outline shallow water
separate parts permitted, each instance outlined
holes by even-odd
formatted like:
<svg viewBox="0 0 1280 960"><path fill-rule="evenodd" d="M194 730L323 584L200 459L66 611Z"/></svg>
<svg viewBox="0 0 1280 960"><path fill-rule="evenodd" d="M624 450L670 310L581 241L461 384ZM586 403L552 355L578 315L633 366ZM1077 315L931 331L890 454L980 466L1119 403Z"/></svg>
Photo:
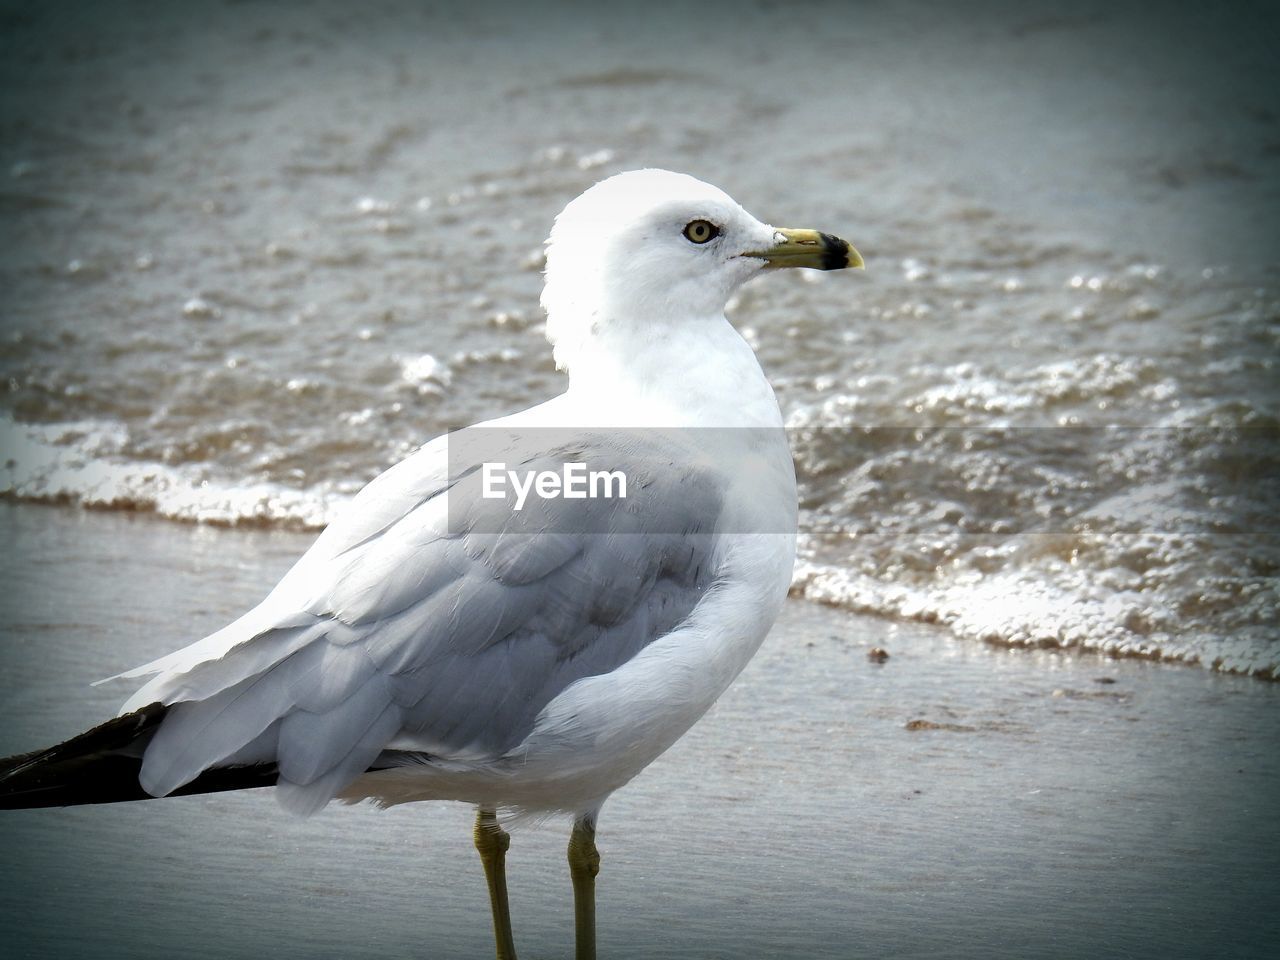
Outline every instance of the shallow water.
<svg viewBox="0 0 1280 960"><path fill-rule="evenodd" d="M602 956L814 958L1269 957L1280 934L1277 886L1280 684L1083 653L996 649L958 639L946 630L792 602L758 656L703 722L605 806L600 829L599 919ZM306 821L285 814L267 790L98 807L6 812L0 819L0 908L7 956L28 958L207 957L491 957L483 877L470 840L471 810L459 804L418 804L387 810L333 807ZM128 684L86 685L213 628L256 600L310 537L281 530L228 531L137 516L0 504L0 535L20 548L0 555L6 592L0 625L0 755L33 748L85 728L113 712ZM515 828L509 866L514 923L522 958L568 957L572 936L563 821ZM883 664L867 659L872 645L890 652Z"/></svg>
<svg viewBox="0 0 1280 960"><path fill-rule="evenodd" d="M829 5L800 18L787 5L662 7L590 20L561 7L460 9L407 4L227 5L7 10L0 71L3 353L0 357L0 487L11 497L148 511L179 520L320 527L363 482L434 434L558 392L537 309L542 242L555 211L591 182L617 170L652 164L690 171L723 186L764 219L842 232L868 257L866 275L768 276L742 291L730 314L760 354L793 430L808 533L797 593L854 610L945 623L963 636L1012 645L1084 646L1273 676L1280 661L1276 357L1280 315L1275 224L1280 130L1269 14L1170 6L1121 11L1107 4L1045 5Z"/></svg>

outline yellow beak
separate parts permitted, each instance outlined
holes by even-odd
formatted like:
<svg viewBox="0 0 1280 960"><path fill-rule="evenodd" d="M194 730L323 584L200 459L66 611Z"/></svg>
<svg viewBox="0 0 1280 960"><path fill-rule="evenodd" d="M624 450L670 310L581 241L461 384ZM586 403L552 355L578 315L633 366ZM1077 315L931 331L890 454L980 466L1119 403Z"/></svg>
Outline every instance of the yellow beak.
<svg viewBox="0 0 1280 960"><path fill-rule="evenodd" d="M832 235L813 230L778 228L775 232L775 237L780 238L777 244L764 250L747 252L742 256L764 259L771 268L804 267L825 270L865 267L863 259L857 250L846 241Z"/></svg>

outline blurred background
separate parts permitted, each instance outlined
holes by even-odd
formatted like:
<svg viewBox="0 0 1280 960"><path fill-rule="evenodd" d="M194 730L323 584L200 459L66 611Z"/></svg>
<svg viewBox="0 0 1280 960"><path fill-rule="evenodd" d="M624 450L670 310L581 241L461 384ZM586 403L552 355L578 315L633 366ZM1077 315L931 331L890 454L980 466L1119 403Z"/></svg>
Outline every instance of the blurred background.
<svg viewBox="0 0 1280 960"><path fill-rule="evenodd" d="M652 3L605 12L574 4L228 3L2 3L0 16L0 521L10 542L4 659L15 714L13 751L74 731L64 700L87 683L190 641L256 597L364 482L439 432L536 402L564 388L541 332L542 242L558 209L593 182L617 171L652 165L688 172L724 188L760 219L845 235L865 254L866 275L774 275L746 287L729 314L761 358L791 428L802 494L802 543L791 619L824 616L810 602L877 618L871 632L939 625L918 643L966 661L985 645L1105 652L1275 679L1280 656L1278 399L1280 152L1280 19L1273 4L973 2ZM101 626L133 586L177 604L153 624ZM43 868L31 828L23 875L72 876L65 847ZM97 691L74 707L92 724L122 695ZM26 942L33 956L66 954L44 923ZM901 955L961 955L940 933ZM1027 655L1021 665L1046 678L1073 660Z"/></svg>

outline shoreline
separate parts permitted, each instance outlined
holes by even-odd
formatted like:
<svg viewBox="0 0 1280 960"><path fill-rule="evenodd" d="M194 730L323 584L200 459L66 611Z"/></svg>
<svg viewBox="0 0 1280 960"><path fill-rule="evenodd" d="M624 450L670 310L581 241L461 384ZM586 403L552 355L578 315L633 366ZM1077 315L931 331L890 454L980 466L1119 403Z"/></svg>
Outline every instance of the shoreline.
<svg viewBox="0 0 1280 960"><path fill-rule="evenodd" d="M797 572L790 589L789 599L826 608L853 616L862 616L892 624L904 623L943 630L958 640L1001 650L1047 650L1069 655L1097 655L1102 661L1131 659L1234 676L1247 677L1269 683L1280 683L1280 671L1273 664L1265 667L1226 667L1221 658L1211 663L1184 652L1166 652L1159 648L1089 646L1048 640L1008 641L995 636L969 635L932 610L916 614L866 608L858 603L849 603L833 596L829 582L836 568L802 559L797 562ZM165 514L152 505L123 507L113 501L87 503L67 494L36 500L0 491L0 508L68 511L107 516L118 515L132 521L176 525L181 528L198 527L233 534L263 534L297 538L295 560L321 532L338 507L312 514L312 519L289 515L282 519L264 514L237 515L233 520L223 515ZM228 616L235 616L244 610L236 610Z"/></svg>

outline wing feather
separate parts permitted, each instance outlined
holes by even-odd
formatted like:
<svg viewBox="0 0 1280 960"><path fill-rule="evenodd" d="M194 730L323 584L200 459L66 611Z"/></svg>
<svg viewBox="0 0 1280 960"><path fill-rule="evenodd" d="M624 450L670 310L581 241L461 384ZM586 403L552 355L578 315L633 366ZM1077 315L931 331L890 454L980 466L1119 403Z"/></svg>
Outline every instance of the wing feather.
<svg viewBox="0 0 1280 960"><path fill-rule="evenodd" d="M519 514L482 497L474 470L450 481L434 443L375 481L352 504L356 517L327 530L247 622L248 637L224 633L220 646L204 641L158 662L162 671L136 695L172 705L147 750L140 779L147 792L164 795L228 759L274 752L282 803L302 813L317 809L391 745L419 744L444 758L498 757L521 742L546 704L575 680L615 669L688 616L714 579L715 533L725 482L713 471L687 466L679 450L652 444L644 449L600 435L577 438L573 449L526 449L514 460L535 465L572 457L623 470L637 481L628 500L530 500Z"/></svg>

